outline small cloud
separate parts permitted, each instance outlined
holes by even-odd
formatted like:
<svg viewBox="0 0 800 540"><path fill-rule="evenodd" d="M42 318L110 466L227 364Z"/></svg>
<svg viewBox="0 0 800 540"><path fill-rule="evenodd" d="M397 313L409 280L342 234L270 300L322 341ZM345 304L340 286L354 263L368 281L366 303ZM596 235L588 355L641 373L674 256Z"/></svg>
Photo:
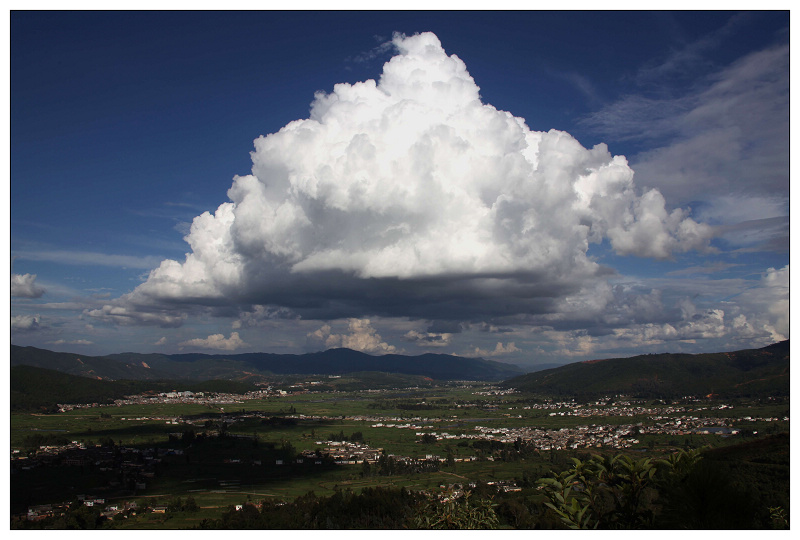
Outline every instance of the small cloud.
<svg viewBox="0 0 800 540"><path fill-rule="evenodd" d="M167 341L166 337L162 337L153 344L157 346L165 345L167 342Z"/></svg>
<svg viewBox="0 0 800 540"><path fill-rule="evenodd" d="M514 332L514 328L504 327L499 327L489 323L485 322L476 323L470 324L470 329L482 332L491 333L510 333Z"/></svg>
<svg viewBox="0 0 800 540"><path fill-rule="evenodd" d="M385 354L402 352L395 347L383 341L381 337L371 325L369 319L350 318L348 324L349 334L332 334L330 325L326 324L315 331L306 335L312 342L323 342L326 348L337 348L341 347L368 353L381 353Z"/></svg>
<svg viewBox="0 0 800 540"><path fill-rule="evenodd" d="M498 341L494 350L486 350L476 347L471 351L462 355L468 357L493 357L512 353L521 351L516 347L514 342L509 342L505 345Z"/></svg>
<svg viewBox="0 0 800 540"><path fill-rule="evenodd" d="M347 59L349 61L359 64L366 64L375 59L384 55L393 50L394 44L392 40L388 40L384 37L375 35L374 39L380 43L378 45L365 52L360 53Z"/></svg>
<svg viewBox="0 0 800 540"><path fill-rule="evenodd" d="M157 311L150 308L150 311L140 311L134 306L127 307L119 305L105 304L101 308L84 310L84 315L94 318L120 325L157 325L165 328L181 326L186 316L185 314L174 314L166 310Z"/></svg>
<svg viewBox="0 0 800 540"><path fill-rule="evenodd" d="M702 274L717 274L736 267L743 266L740 264L717 262L716 263L699 266L693 266L669 272L664 275L670 276L688 276Z"/></svg>
<svg viewBox="0 0 800 540"><path fill-rule="evenodd" d="M206 338L197 338L186 341L179 344L181 348L186 347L203 348L208 349L232 351L249 345L239 338L238 332L232 332L229 338L225 338L223 334L215 334L211 335Z"/></svg>
<svg viewBox="0 0 800 540"><path fill-rule="evenodd" d="M92 345L95 344L91 341L81 339L75 340L67 340L59 339L59 340L47 342L54 345Z"/></svg>
<svg viewBox="0 0 800 540"><path fill-rule="evenodd" d="M300 317L290 309L278 306L260 305L254 305L247 311L241 312L239 318L232 323L232 328L235 329L251 327L261 327L267 325L272 321L290 319L297 319Z"/></svg>
<svg viewBox="0 0 800 540"><path fill-rule="evenodd" d="M189 222L179 221L173 226L174 230L184 235L189 235L191 228L191 223Z"/></svg>
<svg viewBox="0 0 800 540"><path fill-rule="evenodd" d="M34 331L38 330L42 327L40 314L34 315L18 315L11 318L11 331L23 332Z"/></svg>
<svg viewBox="0 0 800 540"><path fill-rule="evenodd" d="M448 321L436 320L431 323L427 329L427 333L442 334L455 334L460 333L464 330L461 322L453 321Z"/></svg>
<svg viewBox="0 0 800 540"><path fill-rule="evenodd" d="M35 283L37 276L36 274L11 274L11 297L34 298L40 298L46 291L45 289Z"/></svg>
<svg viewBox="0 0 800 540"><path fill-rule="evenodd" d="M93 266L103 266L131 268L151 269L159 265L161 259L154 256L146 256L142 257L126 255L121 255L79 251L52 250L48 251L42 251L20 252L16 254L19 259L41 261L47 261L67 264Z"/></svg>
<svg viewBox="0 0 800 540"><path fill-rule="evenodd" d="M443 347L450 344L452 337L452 333L441 333L427 332L423 333L412 329L403 336L406 341L414 342L416 345L424 347Z"/></svg>

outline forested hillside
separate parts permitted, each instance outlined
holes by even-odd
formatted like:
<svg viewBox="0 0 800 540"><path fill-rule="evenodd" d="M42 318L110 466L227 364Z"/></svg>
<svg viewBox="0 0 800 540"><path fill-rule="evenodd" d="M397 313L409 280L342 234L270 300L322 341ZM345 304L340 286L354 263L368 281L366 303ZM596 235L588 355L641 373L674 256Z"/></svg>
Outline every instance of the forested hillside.
<svg viewBox="0 0 800 540"><path fill-rule="evenodd" d="M16 411L27 410L37 410L52 411L60 404L95 403L110 403L125 396L147 392L168 392L176 390L198 392L229 393L242 393L256 389L252 385L233 381L133 381L129 380L117 381L108 381L72 375L53 370L22 365L11 367L10 385L11 408Z"/></svg>
<svg viewBox="0 0 800 540"><path fill-rule="evenodd" d="M789 394L789 340L763 348L710 354L650 354L631 357L579 362L556 368L528 374L505 381L502 385L525 391L579 397L592 397L610 394L629 394L641 397L675 397L687 395L730 397L748 397Z"/></svg>

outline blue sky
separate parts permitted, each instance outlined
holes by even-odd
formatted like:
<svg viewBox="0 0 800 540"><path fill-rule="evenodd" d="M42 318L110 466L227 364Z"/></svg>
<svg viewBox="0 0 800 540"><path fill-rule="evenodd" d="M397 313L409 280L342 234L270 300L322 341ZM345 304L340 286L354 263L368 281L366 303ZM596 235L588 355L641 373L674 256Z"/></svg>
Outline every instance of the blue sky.
<svg viewBox="0 0 800 540"><path fill-rule="evenodd" d="M11 343L91 355L118 352L304 352L342 345L374 354L439 352L488 358L525 365L667 351L699 352L757 347L788 338L789 216L789 12L752 12L17 12L10 13L10 87Z"/></svg>

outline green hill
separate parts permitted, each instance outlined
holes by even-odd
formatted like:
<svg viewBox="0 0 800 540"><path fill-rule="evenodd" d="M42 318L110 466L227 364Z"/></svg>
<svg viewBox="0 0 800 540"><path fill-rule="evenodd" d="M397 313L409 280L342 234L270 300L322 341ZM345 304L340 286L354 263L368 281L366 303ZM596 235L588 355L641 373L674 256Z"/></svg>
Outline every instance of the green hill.
<svg viewBox="0 0 800 540"><path fill-rule="evenodd" d="M677 397L685 395L731 397L789 395L789 340L763 348L721 353L693 354L652 354L623 358L585 361L515 377L504 382L503 386L525 391L559 396L596 397L611 394L627 394L642 397Z"/></svg>
<svg viewBox="0 0 800 540"><path fill-rule="evenodd" d="M148 367L147 361L151 361L153 356L158 357L162 355L137 355L141 357L138 362L127 362L110 361L108 357L101 356L97 357L68 353L51 351L34 347L23 347L11 345L11 366L25 365L54 370L78 376L98 379L113 380L127 379L132 380L183 378L174 376L169 372Z"/></svg>
<svg viewBox="0 0 800 540"><path fill-rule="evenodd" d="M60 403L108 403L124 395L120 387L113 382L72 375L52 370L30 366L23 365L11 367L10 388L11 410L30 410L39 409L52 410Z"/></svg>
<svg viewBox="0 0 800 540"><path fill-rule="evenodd" d="M169 392L173 390L212 393L243 393L256 389L252 385L240 382L221 380L199 381L134 381L130 380L110 381L73 375L53 370L31 366L22 365L11 367L10 387L11 410L54 410L58 404L99 403L110 403L125 396L147 392Z"/></svg>

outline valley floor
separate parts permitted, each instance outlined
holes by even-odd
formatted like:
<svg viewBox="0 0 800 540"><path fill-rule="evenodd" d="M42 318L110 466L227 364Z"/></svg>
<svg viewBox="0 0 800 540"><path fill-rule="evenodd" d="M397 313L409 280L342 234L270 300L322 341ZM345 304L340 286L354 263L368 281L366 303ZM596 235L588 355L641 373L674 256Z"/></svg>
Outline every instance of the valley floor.
<svg viewBox="0 0 800 540"><path fill-rule="evenodd" d="M789 399L722 401L694 398L673 401L641 400L617 396L586 403L518 393L475 383L374 391L285 393L277 395L205 396L201 399L133 399L110 406L71 406L56 414L12 413L11 513L13 527L62 527L78 511L94 516L94 525L106 528L191 528L218 522L230 508L244 509L249 503L265 514L262 504L289 504L310 492L322 498L377 488L406 488L441 501L458 500L468 493L493 496L508 507L538 508L537 519L502 517L499 525L508 527L559 526L546 512L537 480L570 466L573 458L585 459L592 454L666 457L678 449L706 448L704 455L727 470L738 470L740 488L752 491L770 508L788 508L788 437L785 456L778 435L789 431ZM725 448L749 448L725 454Z"/></svg>

